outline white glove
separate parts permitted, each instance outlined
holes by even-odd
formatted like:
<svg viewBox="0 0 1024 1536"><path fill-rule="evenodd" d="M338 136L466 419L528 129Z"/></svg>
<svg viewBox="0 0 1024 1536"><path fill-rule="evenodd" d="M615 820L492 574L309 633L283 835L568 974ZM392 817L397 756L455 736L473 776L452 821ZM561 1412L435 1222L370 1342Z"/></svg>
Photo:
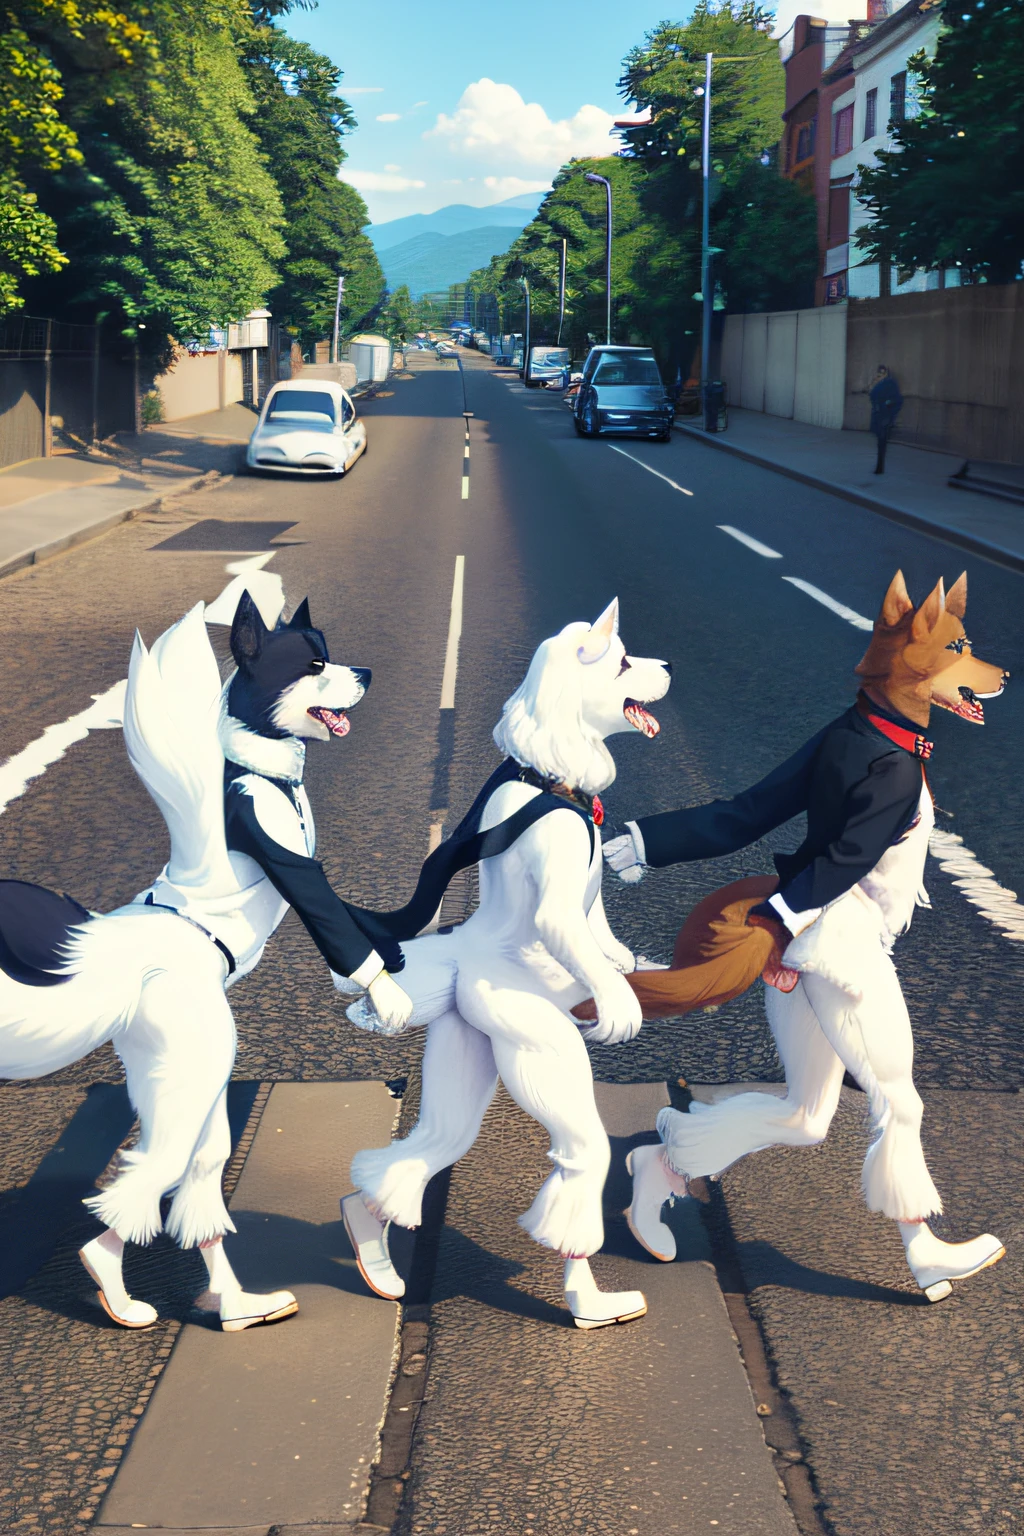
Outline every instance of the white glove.
<svg viewBox="0 0 1024 1536"><path fill-rule="evenodd" d="M368 984L367 991L374 1010L381 1022L385 1033L392 1034L400 1032L408 1023L413 1011L413 1002L403 988L396 983L386 970L381 970L375 978Z"/></svg>
<svg viewBox="0 0 1024 1536"><path fill-rule="evenodd" d="M634 823L626 823L630 830L604 844L602 851L609 868L614 871L624 883L638 883L646 873L645 854L642 837Z"/></svg>
<svg viewBox="0 0 1024 1536"><path fill-rule="evenodd" d="M600 995L595 994L598 1016L596 1023L585 1029L585 1038L588 1044L619 1044L632 1040L639 1032L643 1022L641 1005L638 997L621 977L616 977L614 986L602 990Z"/></svg>

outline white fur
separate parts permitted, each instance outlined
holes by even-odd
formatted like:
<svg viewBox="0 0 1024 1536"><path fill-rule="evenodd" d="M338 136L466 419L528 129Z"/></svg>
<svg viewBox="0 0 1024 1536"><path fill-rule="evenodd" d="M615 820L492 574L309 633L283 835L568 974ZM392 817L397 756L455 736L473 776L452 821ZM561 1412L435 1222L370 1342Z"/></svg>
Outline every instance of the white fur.
<svg viewBox="0 0 1024 1536"><path fill-rule="evenodd" d="M430 1176L463 1155L474 1141L499 1076L517 1102L549 1131L554 1169L521 1222L537 1241L571 1257L593 1254L603 1243L601 1198L610 1148L595 1105L591 1070L583 1035L569 1009L590 995L597 999L598 1019L588 1038L609 1044L630 1040L641 1027L640 1006L621 974L634 968L633 955L611 934L600 896L602 860L598 835L591 854L588 830L580 817L567 808L545 816L507 850L480 865L480 906L453 934L424 936L404 946L408 964L399 979L415 1004L411 1024L429 1023L419 1121L407 1139L355 1156L351 1176L373 1210L406 1226L419 1225L422 1193ZM621 712L626 698L654 701L666 693L670 677L663 663L634 657L623 672L624 646L613 633L600 659L588 662L578 654L593 627L574 623L539 647L524 682L507 703L494 740L518 761L594 794L612 782L616 770L603 738L631 727ZM500 787L487 802L481 825L493 828L540 791L514 781Z"/></svg>
<svg viewBox="0 0 1024 1536"><path fill-rule="evenodd" d="M273 714L273 722L277 728L288 731L291 735L328 741L332 734L323 723L307 713L312 706L325 706L338 713L350 708L362 700L365 690L352 668L328 662L321 673L304 676L283 692Z"/></svg>

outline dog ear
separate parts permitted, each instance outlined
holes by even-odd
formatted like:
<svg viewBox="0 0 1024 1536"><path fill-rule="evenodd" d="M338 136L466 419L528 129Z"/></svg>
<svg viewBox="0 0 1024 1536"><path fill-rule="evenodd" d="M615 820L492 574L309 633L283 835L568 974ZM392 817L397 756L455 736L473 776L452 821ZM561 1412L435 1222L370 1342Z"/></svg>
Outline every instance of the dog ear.
<svg viewBox="0 0 1024 1536"><path fill-rule="evenodd" d="M610 646L612 638L618 634L619 610L618 599L616 596L591 626L590 630L577 650L577 655L580 662L589 665L603 658Z"/></svg>
<svg viewBox="0 0 1024 1536"><path fill-rule="evenodd" d="M243 670L250 670L261 654L268 631L257 606L246 589L240 599L233 619L230 637L230 649L237 666Z"/></svg>
<svg viewBox="0 0 1024 1536"><path fill-rule="evenodd" d="M941 576L935 587L915 614L912 626L912 637L915 642L920 643L928 639L945 610L946 603L944 585Z"/></svg>
<svg viewBox="0 0 1024 1536"><path fill-rule="evenodd" d="M902 571L898 569L884 597L880 616L884 623L890 628L896 625L905 615L913 610L913 603L908 593Z"/></svg>
<svg viewBox="0 0 1024 1536"><path fill-rule="evenodd" d="M313 628L310 611L308 597L305 597L299 605L285 627L294 630L309 630Z"/></svg>
<svg viewBox="0 0 1024 1536"><path fill-rule="evenodd" d="M962 622L965 616L967 596L967 574L965 570L953 585L946 597L946 610Z"/></svg>

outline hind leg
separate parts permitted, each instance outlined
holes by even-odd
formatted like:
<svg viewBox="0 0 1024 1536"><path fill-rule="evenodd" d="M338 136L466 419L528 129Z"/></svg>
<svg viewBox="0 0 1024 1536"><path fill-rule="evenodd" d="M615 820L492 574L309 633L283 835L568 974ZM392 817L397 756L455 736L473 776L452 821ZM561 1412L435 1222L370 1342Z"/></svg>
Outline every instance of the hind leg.
<svg viewBox="0 0 1024 1536"><path fill-rule="evenodd" d="M418 1121L408 1136L384 1148L361 1151L353 1159L351 1173L358 1192L342 1200L342 1215L364 1280L378 1294L394 1299L404 1294L404 1283L392 1266L387 1247L386 1225L392 1221L407 1228L419 1226L423 1195L430 1178L465 1155L474 1142L498 1081L490 1040L452 1010L429 1024L423 1061L421 1103Z"/></svg>

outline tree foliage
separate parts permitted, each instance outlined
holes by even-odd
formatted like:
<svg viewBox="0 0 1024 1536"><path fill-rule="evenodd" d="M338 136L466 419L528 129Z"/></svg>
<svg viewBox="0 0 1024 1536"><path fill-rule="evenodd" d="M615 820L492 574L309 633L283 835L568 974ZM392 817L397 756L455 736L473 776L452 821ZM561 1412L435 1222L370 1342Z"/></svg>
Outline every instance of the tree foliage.
<svg viewBox="0 0 1024 1536"><path fill-rule="evenodd" d="M818 264L817 215L814 197L790 180L780 177L774 165L764 166L757 160L747 163L723 192L715 207L713 240L722 250L714 269L731 310L759 312L806 307L814 303L814 282Z"/></svg>
<svg viewBox="0 0 1024 1536"><path fill-rule="evenodd" d="M933 60L920 56L911 61L918 78L918 113L892 129L894 149L878 153L878 165L862 172L860 196L875 222L858 233L858 242L876 259L893 261L904 270L958 264L995 282L1010 281L1020 274L1024 245L1024 13L1020 0L1003 0L1003 4L969 0L969 11L949 6Z"/></svg>
<svg viewBox="0 0 1024 1536"><path fill-rule="evenodd" d="M382 299L385 280L373 247L364 230L369 215L358 191L337 177L345 155L341 140L356 125L350 106L337 94L342 72L330 59L272 25L255 26L246 55L246 69L256 105L253 126L281 193L285 214L284 238L287 250L279 265L280 279L267 300L276 318L306 345L325 335L333 327L338 275L346 277L341 317L343 330L352 331L369 323Z"/></svg>
<svg viewBox="0 0 1024 1536"><path fill-rule="evenodd" d="M389 297L381 316L381 328L384 334L401 343L405 342L414 329L414 307L408 285L400 285Z"/></svg>

